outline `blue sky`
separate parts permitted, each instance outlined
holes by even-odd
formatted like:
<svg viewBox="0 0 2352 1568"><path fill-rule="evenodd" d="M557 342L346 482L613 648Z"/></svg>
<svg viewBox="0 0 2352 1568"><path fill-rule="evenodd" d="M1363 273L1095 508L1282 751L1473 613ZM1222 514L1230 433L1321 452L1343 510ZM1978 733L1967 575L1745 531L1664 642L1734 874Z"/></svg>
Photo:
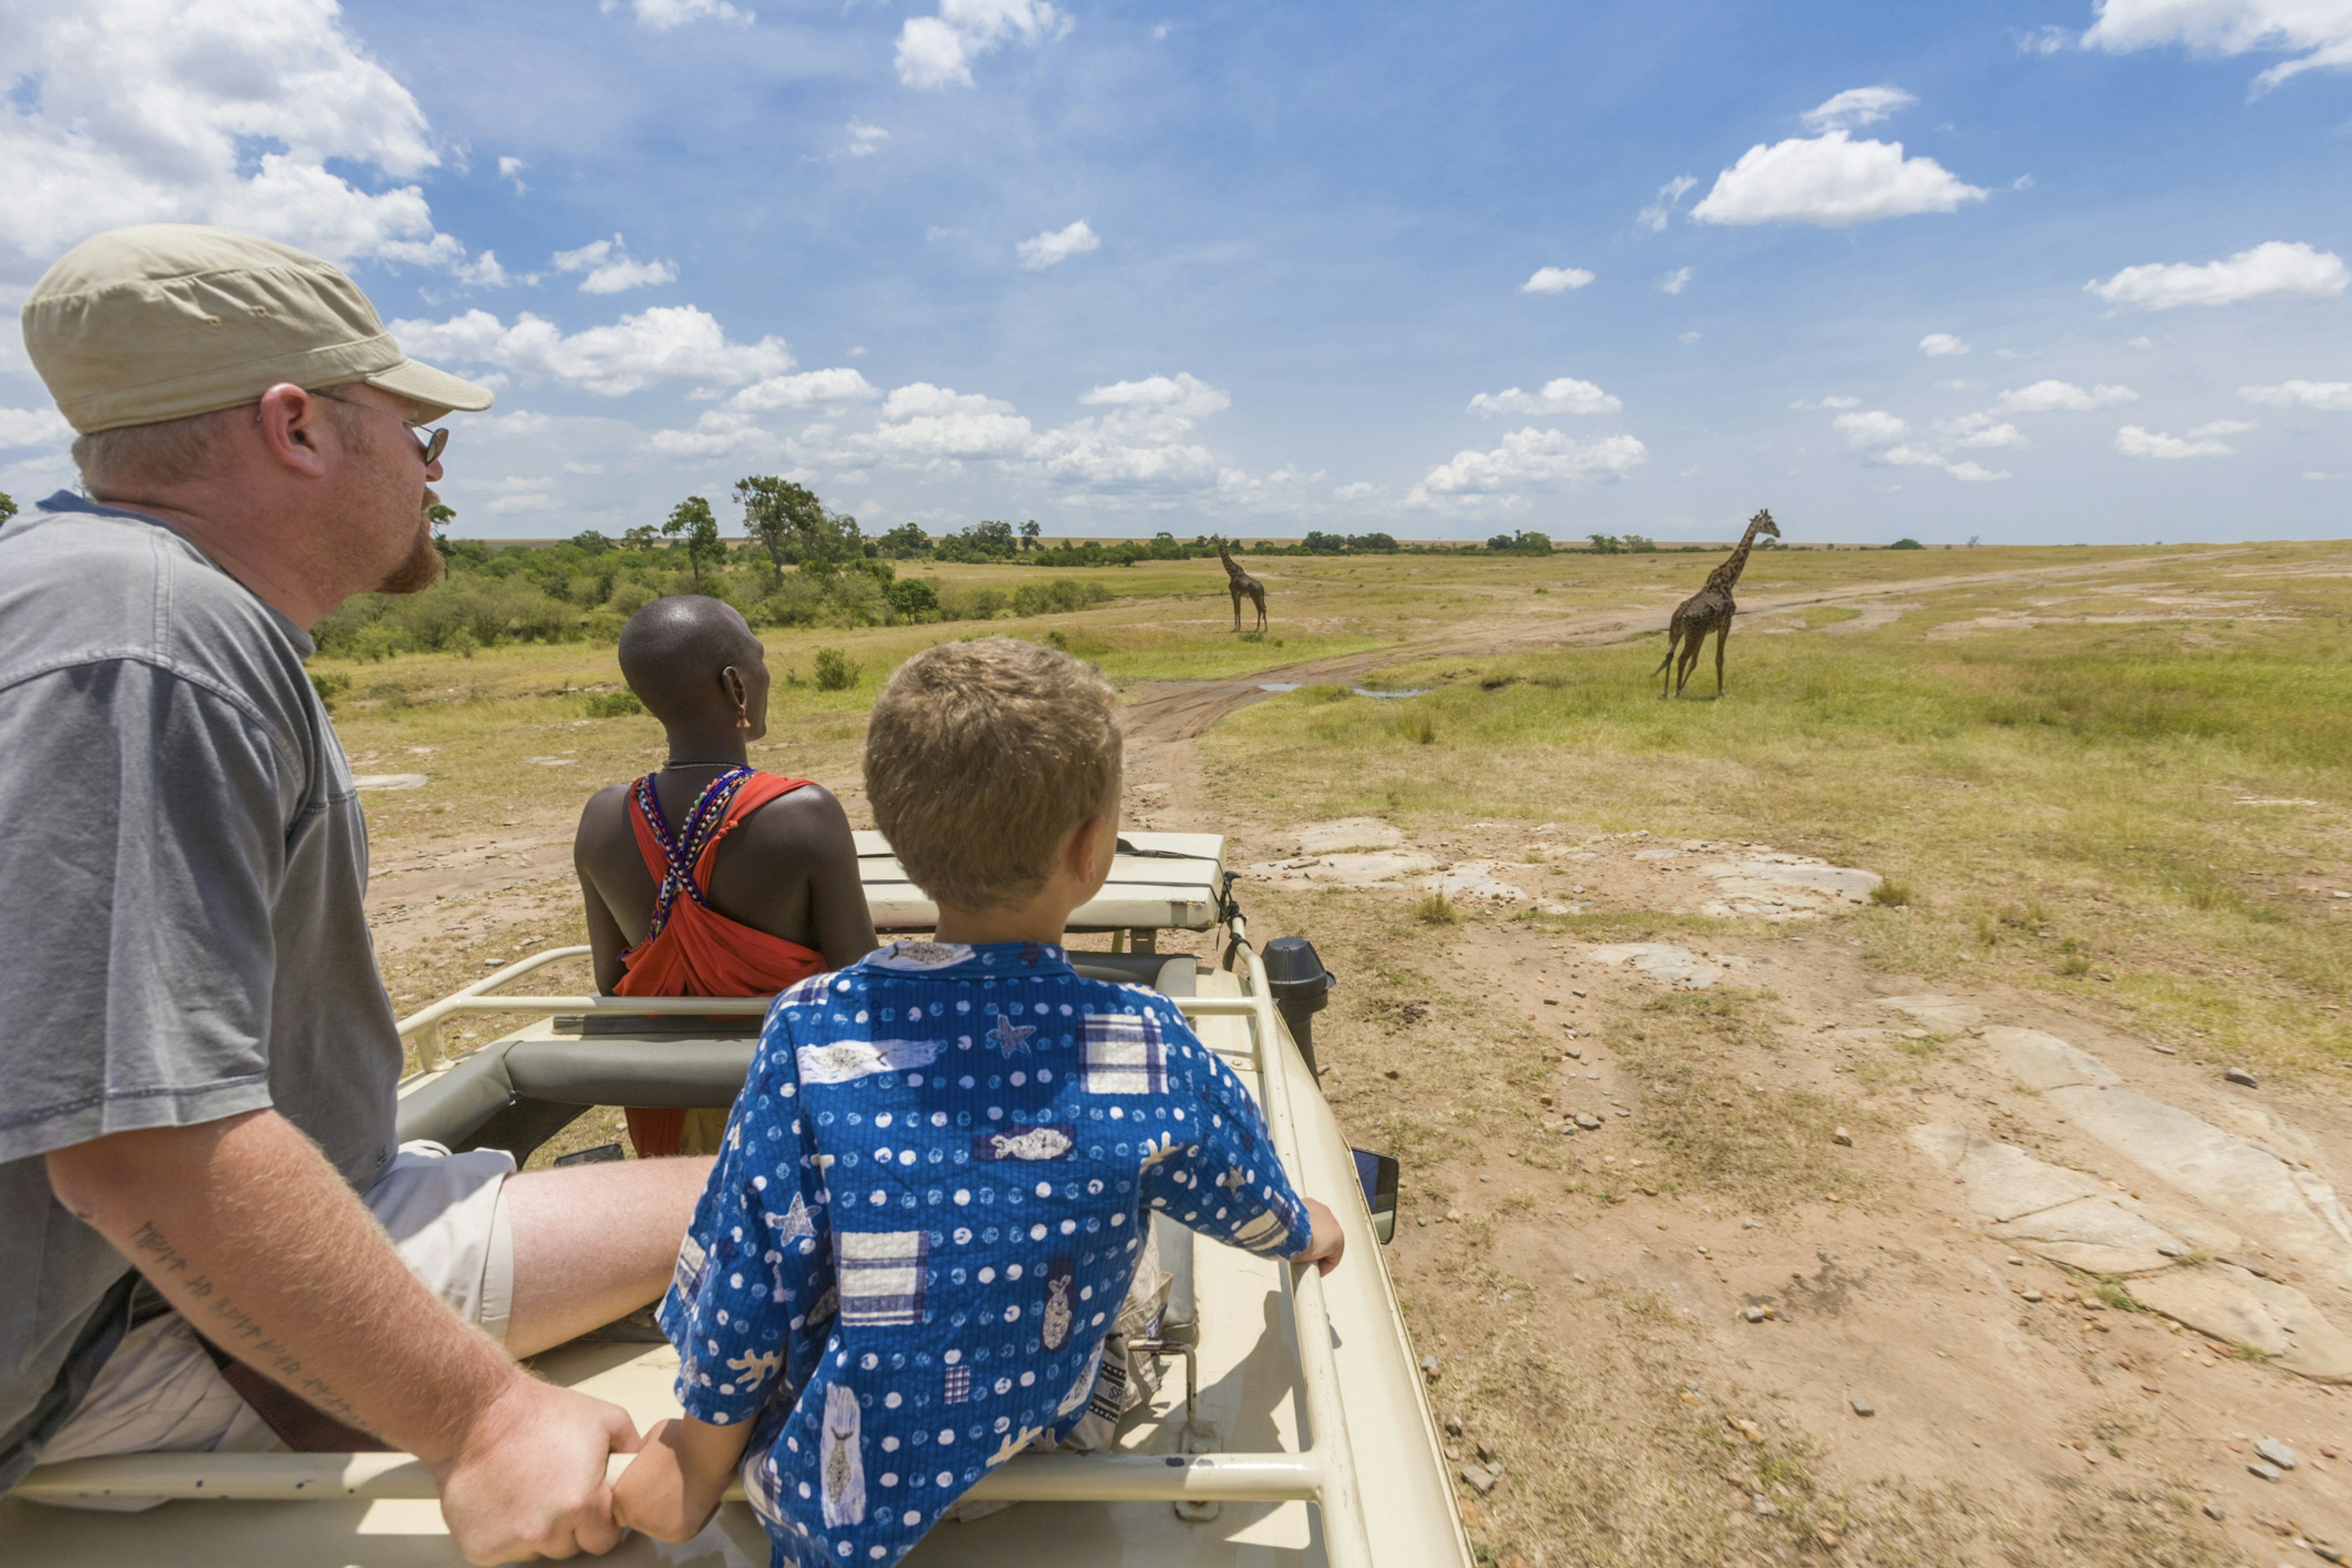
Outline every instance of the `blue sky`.
<svg viewBox="0 0 2352 1568"><path fill-rule="evenodd" d="M1796 540L2098 542L2343 535L2352 488L2351 0L2114 0L1948 7L1719 5L1155 6L1011 0L819 6L693 0L343 6L310 0L10 0L0 164L32 173L0 193L0 285L16 298L75 239L117 221L213 221L256 228L344 260L418 355L499 384L493 415L457 420L445 489L468 534L613 533L753 472L795 476L870 528L1035 517L1050 534L1353 531L1479 538L1502 528L1719 539L1765 504ZM13 345L0 375L0 486L24 497L68 479L61 428Z"/></svg>

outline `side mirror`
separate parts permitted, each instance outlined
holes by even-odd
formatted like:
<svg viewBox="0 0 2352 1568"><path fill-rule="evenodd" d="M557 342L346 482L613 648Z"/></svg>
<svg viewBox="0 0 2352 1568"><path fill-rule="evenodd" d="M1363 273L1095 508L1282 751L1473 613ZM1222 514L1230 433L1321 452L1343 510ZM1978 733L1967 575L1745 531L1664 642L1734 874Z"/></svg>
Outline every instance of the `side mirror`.
<svg viewBox="0 0 2352 1568"><path fill-rule="evenodd" d="M1326 968L1310 942L1300 937L1281 937L1266 942L1259 953L1266 972L1272 998L1310 1069L1317 1068L1312 1037L1312 1016L1328 1006L1328 992L1338 983Z"/></svg>
<svg viewBox="0 0 2352 1568"><path fill-rule="evenodd" d="M1400 1180L1400 1163L1392 1156L1360 1149L1351 1149L1357 1174L1378 1241L1384 1247L1393 1240Z"/></svg>

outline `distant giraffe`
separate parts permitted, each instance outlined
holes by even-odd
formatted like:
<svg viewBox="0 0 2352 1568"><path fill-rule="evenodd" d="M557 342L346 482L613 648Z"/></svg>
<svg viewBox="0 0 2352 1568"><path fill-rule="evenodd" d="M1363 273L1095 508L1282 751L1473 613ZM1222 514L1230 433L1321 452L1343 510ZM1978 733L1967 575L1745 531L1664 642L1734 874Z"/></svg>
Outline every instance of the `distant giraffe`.
<svg viewBox="0 0 2352 1568"><path fill-rule="evenodd" d="M1227 574L1234 612L1234 630L1241 631L1241 608L1244 596L1248 597L1255 606L1258 631L1264 631L1268 626L1265 590L1260 582L1243 569L1229 553L1225 541L1220 536L1213 536L1212 540Z"/></svg>
<svg viewBox="0 0 2352 1568"><path fill-rule="evenodd" d="M1725 646L1737 609L1732 593L1759 532L1778 540L1780 532L1767 509L1755 514L1732 554L1710 574L1701 590L1679 605L1671 618L1667 656L1653 675L1664 672L1675 664L1678 643L1682 656L1679 668L1670 678L1660 697L1679 696L1710 632L1716 636L1716 660L1718 680L1718 699L1723 695Z"/></svg>

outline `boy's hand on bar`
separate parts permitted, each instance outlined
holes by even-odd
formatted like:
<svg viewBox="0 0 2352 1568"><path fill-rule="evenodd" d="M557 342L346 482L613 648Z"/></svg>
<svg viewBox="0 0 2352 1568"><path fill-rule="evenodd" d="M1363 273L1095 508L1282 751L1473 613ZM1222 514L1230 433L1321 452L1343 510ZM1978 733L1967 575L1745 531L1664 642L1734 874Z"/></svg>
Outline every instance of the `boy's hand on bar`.
<svg viewBox="0 0 2352 1568"><path fill-rule="evenodd" d="M1327 1275L1340 1263L1345 1248L1345 1236L1334 1213L1317 1199L1304 1198L1311 1224L1311 1236L1307 1248L1291 1260L1297 1264L1315 1263L1321 1274Z"/></svg>

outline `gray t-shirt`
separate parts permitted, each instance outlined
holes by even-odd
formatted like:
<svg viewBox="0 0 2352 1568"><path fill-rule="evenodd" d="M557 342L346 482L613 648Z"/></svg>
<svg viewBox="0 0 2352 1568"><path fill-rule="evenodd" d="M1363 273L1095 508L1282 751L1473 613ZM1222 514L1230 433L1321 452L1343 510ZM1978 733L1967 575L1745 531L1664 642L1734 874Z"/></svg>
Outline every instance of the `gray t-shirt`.
<svg viewBox="0 0 2352 1568"><path fill-rule="evenodd" d="M129 1266L109 1243L56 1203L42 1156L121 1130L195 1124L270 1106L315 1140L347 1180L363 1191L392 1159L401 1048L365 922L366 833L347 763L303 666L311 640L166 526L61 492L0 529L0 1491L20 1478L117 1339Z"/></svg>

